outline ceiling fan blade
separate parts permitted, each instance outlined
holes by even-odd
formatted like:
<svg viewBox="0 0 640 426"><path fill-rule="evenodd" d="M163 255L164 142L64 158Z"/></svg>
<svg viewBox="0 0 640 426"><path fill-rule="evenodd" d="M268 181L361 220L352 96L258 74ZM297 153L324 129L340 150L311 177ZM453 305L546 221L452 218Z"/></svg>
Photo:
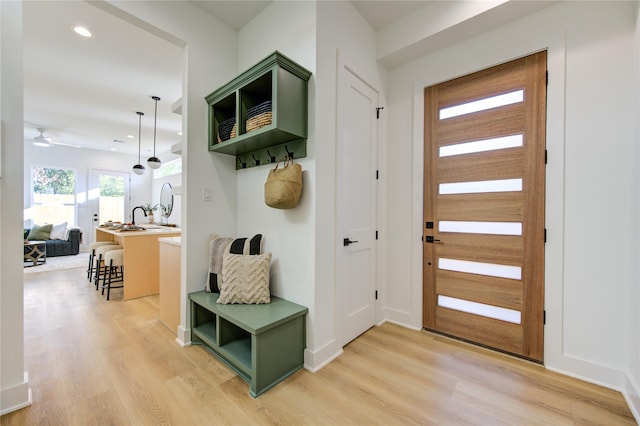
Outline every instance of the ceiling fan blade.
<svg viewBox="0 0 640 426"><path fill-rule="evenodd" d="M50 143L53 145L69 147L76 148L82 148L82 146L78 145L55 141L52 140Z"/></svg>

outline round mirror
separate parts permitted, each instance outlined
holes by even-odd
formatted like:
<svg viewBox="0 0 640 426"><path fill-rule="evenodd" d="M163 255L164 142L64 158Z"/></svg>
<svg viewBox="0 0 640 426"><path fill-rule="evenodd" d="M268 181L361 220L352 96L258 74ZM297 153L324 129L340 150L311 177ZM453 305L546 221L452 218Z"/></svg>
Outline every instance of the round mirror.
<svg viewBox="0 0 640 426"><path fill-rule="evenodd" d="M161 212L163 217L168 218L172 212L173 206L173 198L172 187L170 183L165 183L161 189L160 198L160 206Z"/></svg>

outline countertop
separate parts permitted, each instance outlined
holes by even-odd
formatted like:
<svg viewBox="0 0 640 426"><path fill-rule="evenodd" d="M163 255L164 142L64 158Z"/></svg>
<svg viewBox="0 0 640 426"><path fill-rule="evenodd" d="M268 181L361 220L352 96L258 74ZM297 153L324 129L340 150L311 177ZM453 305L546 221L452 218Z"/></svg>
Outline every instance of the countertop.
<svg viewBox="0 0 640 426"><path fill-rule="evenodd" d="M172 227L166 227L154 225L147 225L145 224L140 226L146 229L145 230L133 231L129 231L113 230L106 227L101 227L95 228L99 231L114 235L123 237L151 235L174 234L182 232L180 228Z"/></svg>
<svg viewBox="0 0 640 426"><path fill-rule="evenodd" d="M181 236L174 236L172 237L163 237L158 239L159 242L173 245L181 247Z"/></svg>

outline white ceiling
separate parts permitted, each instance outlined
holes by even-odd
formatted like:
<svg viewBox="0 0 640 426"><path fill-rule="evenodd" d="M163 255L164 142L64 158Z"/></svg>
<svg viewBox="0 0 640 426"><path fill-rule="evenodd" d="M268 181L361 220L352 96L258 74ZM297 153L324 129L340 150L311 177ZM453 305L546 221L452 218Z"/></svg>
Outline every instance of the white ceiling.
<svg viewBox="0 0 640 426"><path fill-rule="evenodd" d="M24 103L25 141L39 134L36 127L46 128L45 136L53 137L54 142L106 150L114 148L119 152L138 154L138 111L146 113L142 119L142 157L146 158L153 149L154 95L162 98L158 103L157 153L164 151L180 140L181 117L171 112L171 104L181 98L181 49L150 34L85 2L24 1ZM72 32L72 25L83 24L93 32L93 38L83 38ZM129 139L126 135L133 135L135 139ZM116 143L114 139L125 142Z"/></svg>
<svg viewBox="0 0 640 426"><path fill-rule="evenodd" d="M24 103L25 141L29 144L38 133L37 128L46 128L45 136L53 138L54 143L138 155L138 110L145 113L142 119L141 156L143 162L153 151L154 95L161 98L158 107L156 153L169 152L171 145L180 142L181 117L171 111L172 105L181 98L181 49L86 2L80 1L24 1ZM193 1L196 5L236 29L240 29L272 2L270 1ZM351 1L374 28L380 28L407 14L427 5L429 1ZM72 25L83 24L93 32L93 38L83 38L72 32Z"/></svg>

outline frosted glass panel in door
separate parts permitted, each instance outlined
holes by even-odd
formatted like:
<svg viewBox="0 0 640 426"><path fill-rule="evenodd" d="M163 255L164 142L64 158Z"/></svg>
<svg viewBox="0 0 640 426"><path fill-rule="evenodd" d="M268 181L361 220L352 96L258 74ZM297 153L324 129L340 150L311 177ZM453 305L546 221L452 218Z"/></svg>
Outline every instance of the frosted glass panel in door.
<svg viewBox="0 0 640 426"><path fill-rule="evenodd" d="M129 206L129 193L130 177L128 173L103 170L93 170L92 175L92 181L88 192L90 201L92 208L92 215L93 225L96 226L107 221L120 222L128 222L129 218L128 212Z"/></svg>

